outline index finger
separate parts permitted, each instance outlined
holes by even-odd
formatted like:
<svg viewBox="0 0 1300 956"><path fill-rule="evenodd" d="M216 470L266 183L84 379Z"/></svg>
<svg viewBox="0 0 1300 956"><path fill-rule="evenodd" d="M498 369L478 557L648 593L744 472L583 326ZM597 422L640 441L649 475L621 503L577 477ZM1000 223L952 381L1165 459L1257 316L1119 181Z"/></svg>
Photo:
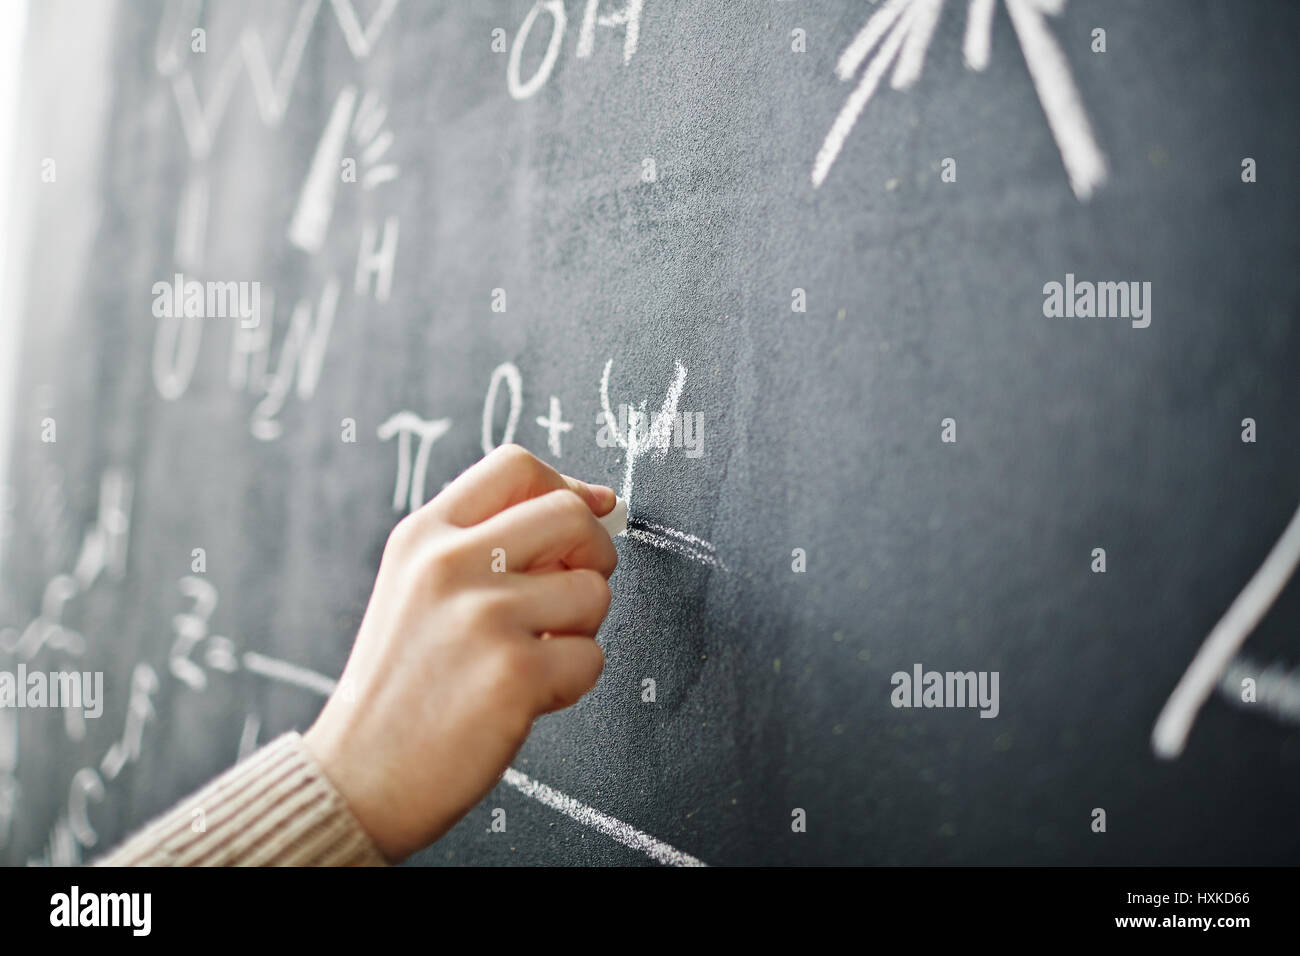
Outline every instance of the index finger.
<svg viewBox="0 0 1300 956"><path fill-rule="evenodd" d="M557 490L568 489L578 494L596 516L603 516L614 508L616 500L613 490L565 476L518 445L506 444L498 447L451 482L430 504L445 521L460 528L476 525L515 505Z"/></svg>

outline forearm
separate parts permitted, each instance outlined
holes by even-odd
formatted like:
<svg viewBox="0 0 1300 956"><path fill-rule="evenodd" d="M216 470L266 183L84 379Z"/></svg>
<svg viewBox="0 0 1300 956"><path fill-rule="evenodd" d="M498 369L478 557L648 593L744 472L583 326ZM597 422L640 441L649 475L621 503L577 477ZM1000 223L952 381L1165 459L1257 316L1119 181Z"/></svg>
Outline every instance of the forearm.
<svg viewBox="0 0 1300 956"><path fill-rule="evenodd" d="M610 607L609 578L617 565L616 527L600 523L619 506L614 490L564 476L520 447L501 445L396 525L386 543L373 591L341 680L351 692L331 696L305 739L295 733L282 736L155 821L100 861L100 865L377 865L399 861L439 838L494 788L540 715L574 704L599 678L605 658L595 637Z"/></svg>
<svg viewBox="0 0 1300 956"><path fill-rule="evenodd" d="M385 860L327 776L304 746L298 733L288 733L275 740L140 830L119 847L95 862L97 866L240 866L387 865Z"/></svg>

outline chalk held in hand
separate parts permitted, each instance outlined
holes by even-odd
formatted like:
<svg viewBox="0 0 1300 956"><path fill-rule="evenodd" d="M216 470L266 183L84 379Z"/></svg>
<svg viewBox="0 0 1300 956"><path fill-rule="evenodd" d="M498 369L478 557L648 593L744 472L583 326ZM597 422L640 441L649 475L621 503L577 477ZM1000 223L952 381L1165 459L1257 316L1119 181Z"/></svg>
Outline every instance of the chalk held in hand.
<svg viewBox="0 0 1300 956"><path fill-rule="evenodd" d="M608 514L597 519L609 534L613 538L625 532L627 527L628 506L627 500L621 497L617 497L615 506Z"/></svg>

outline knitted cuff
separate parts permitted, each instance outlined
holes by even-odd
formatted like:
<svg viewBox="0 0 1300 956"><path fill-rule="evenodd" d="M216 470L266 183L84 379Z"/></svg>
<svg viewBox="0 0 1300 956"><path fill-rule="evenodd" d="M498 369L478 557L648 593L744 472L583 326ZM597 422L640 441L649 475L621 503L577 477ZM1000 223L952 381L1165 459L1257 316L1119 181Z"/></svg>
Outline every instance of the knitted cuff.
<svg viewBox="0 0 1300 956"><path fill-rule="evenodd" d="M282 735L155 820L95 864L99 866L246 866L387 865L384 859L325 774L306 749L298 732Z"/></svg>

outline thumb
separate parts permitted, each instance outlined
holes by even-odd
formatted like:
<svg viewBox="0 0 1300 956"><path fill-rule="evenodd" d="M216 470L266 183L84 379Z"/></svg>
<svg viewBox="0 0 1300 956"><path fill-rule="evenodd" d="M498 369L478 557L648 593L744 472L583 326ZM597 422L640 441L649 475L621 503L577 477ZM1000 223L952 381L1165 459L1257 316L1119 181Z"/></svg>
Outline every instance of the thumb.
<svg viewBox="0 0 1300 956"><path fill-rule="evenodd" d="M543 713L559 710L575 703L596 684L604 667L604 653L595 639L585 635L555 635L547 633L543 635L538 644L545 670L545 680L550 691L549 704L543 704Z"/></svg>
<svg viewBox="0 0 1300 956"><path fill-rule="evenodd" d="M607 486L589 483L564 475L563 478L570 488L582 497L597 517L605 516L615 507L617 500L615 491Z"/></svg>

